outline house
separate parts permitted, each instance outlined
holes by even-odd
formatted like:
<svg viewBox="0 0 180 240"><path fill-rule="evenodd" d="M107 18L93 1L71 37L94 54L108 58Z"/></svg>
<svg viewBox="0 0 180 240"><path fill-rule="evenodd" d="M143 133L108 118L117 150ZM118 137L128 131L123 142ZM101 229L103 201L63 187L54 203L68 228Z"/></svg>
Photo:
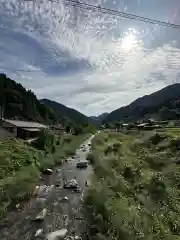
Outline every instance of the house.
<svg viewBox="0 0 180 240"><path fill-rule="evenodd" d="M127 123L122 123L122 127L128 127L130 125Z"/></svg>
<svg viewBox="0 0 180 240"><path fill-rule="evenodd" d="M21 121L17 120L3 119L1 121L1 130L3 129L11 133L12 138L13 137L25 139L28 139L37 137L40 131L47 128L47 126L39 123L37 122Z"/></svg>
<svg viewBox="0 0 180 240"><path fill-rule="evenodd" d="M60 124L55 125L51 126L52 131L56 134L59 135L59 134L63 134L65 130L63 126Z"/></svg>
<svg viewBox="0 0 180 240"><path fill-rule="evenodd" d="M140 123L142 124L138 124L137 127L138 128L143 128L150 125L148 124L150 123Z"/></svg>

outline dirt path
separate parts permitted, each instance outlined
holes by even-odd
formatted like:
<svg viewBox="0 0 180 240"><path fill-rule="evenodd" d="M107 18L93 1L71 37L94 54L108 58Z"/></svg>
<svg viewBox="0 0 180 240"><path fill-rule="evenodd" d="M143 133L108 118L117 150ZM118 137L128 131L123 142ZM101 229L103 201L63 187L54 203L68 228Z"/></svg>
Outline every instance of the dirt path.
<svg viewBox="0 0 180 240"><path fill-rule="evenodd" d="M19 209L9 212L3 222L0 223L0 240L23 240L46 239L47 233L66 228L68 231L68 236L80 236L85 240L86 230L86 225L83 210L83 193L85 189L85 183L92 173L92 169L90 165L85 169L80 170L76 168L76 162L80 160L85 160L90 148L89 144L94 136L84 142L76 152L76 155L68 159L68 161L62 166L54 170L53 174L43 180L43 184L50 185L43 191L39 192L38 196L33 198L23 206L20 205ZM76 192L71 189L66 189L63 187L65 182L73 178L76 179L80 187L80 191ZM43 221L32 221L43 208L47 208L47 214ZM39 228L42 232L39 236L35 237L35 234Z"/></svg>

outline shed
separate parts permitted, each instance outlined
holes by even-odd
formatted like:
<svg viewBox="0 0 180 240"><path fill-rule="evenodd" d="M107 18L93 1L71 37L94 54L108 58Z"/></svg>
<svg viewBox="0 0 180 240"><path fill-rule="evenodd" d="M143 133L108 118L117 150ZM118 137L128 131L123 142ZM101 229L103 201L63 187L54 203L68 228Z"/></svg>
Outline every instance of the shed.
<svg viewBox="0 0 180 240"><path fill-rule="evenodd" d="M37 122L21 121L17 120L3 119L2 122L2 127L12 133L13 136L19 138L26 139L33 138L38 136L39 132L40 131L47 128L47 126L43 124Z"/></svg>

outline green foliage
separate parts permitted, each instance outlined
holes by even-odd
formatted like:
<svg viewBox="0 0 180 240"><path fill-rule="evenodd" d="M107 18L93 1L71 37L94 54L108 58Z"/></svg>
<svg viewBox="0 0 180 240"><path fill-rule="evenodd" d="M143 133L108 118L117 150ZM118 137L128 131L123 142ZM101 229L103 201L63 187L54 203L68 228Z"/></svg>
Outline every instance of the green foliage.
<svg viewBox="0 0 180 240"><path fill-rule="evenodd" d="M110 123L123 121L126 122L133 122L144 119L148 116L149 117L153 117L158 120L174 120L179 119L180 115L180 110L179 112L180 106L180 102L179 98L180 94L180 85L179 83L177 84L173 84L166 87L160 90L149 95L146 95L142 97L137 99L130 104L126 106L120 108L113 111L109 114L103 119L102 124L109 124L110 126Z"/></svg>
<svg viewBox="0 0 180 240"><path fill-rule="evenodd" d="M38 139L37 140L33 142L33 146L40 150L42 150L46 152L47 153L54 153L55 151L55 147L57 143L57 140L54 134L48 130L42 130L39 135Z"/></svg>
<svg viewBox="0 0 180 240"><path fill-rule="evenodd" d="M22 142L24 141L14 140L13 139L4 142L0 142L0 159L1 163L0 168L0 197L1 201L0 206L0 214L1 216L8 206L10 204L15 201L22 199L26 197L33 192L36 183L39 178L39 174L40 174L39 170L40 164L43 158L43 154L39 151L38 151L33 148L29 147Z"/></svg>
<svg viewBox="0 0 180 240"><path fill-rule="evenodd" d="M40 176L40 172L46 168L52 168L56 165L62 163L64 157L74 154L76 150L83 141L91 135L85 134L77 136L69 135L68 137L62 138L57 140L50 132L46 131L41 133L39 140L36 143L36 148L42 149L40 150L35 149L35 148L25 144L23 141L19 140L11 139L4 142L0 142L0 200L0 217L2 217L4 212L6 211L9 205L26 198L30 196L33 192ZM58 146L54 144L58 142Z"/></svg>
<svg viewBox="0 0 180 240"><path fill-rule="evenodd" d="M95 155L94 154L90 152L89 154L88 152L87 159L88 161L93 164L95 160Z"/></svg>
<svg viewBox="0 0 180 240"><path fill-rule="evenodd" d="M92 152L91 156L95 175L86 197L87 209L90 220L90 224L93 223L94 227L90 233L95 236L98 231L107 239L122 239L126 240L137 239L150 239L154 240L159 239L179 239L180 231L180 202L179 198L180 192L180 170L179 161L176 161L179 154L179 138L165 132L160 134L145 132L136 134L132 132L127 134L108 132L104 132L96 136L92 145ZM167 143L165 148L161 148L160 146L163 142Z"/></svg>
<svg viewBox="0 0 180 240"><path fill-rule="evenodd" d="M68 125L72 126L72 124L78 125L82 125L81 126L85 124L91 123L89 118L76 110L71 108L69 108L57 102L46 99L42 99L41 102L42 103L49 108L53 109L56 113L59 116L63 116L65 120L66 123L69 123L63 125Z"/></svg>
<svg viewBox="0 0 180 240"><path fill-rule="evenodd" d="M53 110L40 103L40 102L36 97L32 91L28 90L25 89L21 84L17 83L9 78L7 78L5 74L0 74L0 106L4 108L4 117L7 118L15 118L23 120L37 121L49 123L55 123L59 121L59 119L56 114Z"/></svg>

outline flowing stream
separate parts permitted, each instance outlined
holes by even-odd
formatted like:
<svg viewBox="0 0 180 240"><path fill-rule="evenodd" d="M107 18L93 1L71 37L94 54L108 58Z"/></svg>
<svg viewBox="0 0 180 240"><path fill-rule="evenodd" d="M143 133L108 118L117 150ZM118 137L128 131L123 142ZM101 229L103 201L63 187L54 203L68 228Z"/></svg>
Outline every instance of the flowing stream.
<svg viewBox="0 0 180 240"><path fill-rule="evenodd" d="M91 148L91 142L94 136L93 134L89 139L84 142L76 151L75 155L66 159L65 163L61 166L56 168L51 175L42 180L40 188L38 189L36 197L34 197L27 203L22 206L17 206L17 209L8 213L6 217L0 224L0 240L25 240L46 239L47 234L54 231L66 228L68 232L67 235L73 237L70 239L85 239L86 231L86 221L85 216L83 213L83 197L86 186L86 182L90 177L92 173L92 169L91 165L84 169L80 169L76 168L76 163L79 161L84 161ZM80 187L80 191L75 191L72 189L68 189L64 188L64 183L67 183L70 179L75 179ZM46 217L41 221L36 221L34 220L39 212L45 208L47 211Z"/></svg>

